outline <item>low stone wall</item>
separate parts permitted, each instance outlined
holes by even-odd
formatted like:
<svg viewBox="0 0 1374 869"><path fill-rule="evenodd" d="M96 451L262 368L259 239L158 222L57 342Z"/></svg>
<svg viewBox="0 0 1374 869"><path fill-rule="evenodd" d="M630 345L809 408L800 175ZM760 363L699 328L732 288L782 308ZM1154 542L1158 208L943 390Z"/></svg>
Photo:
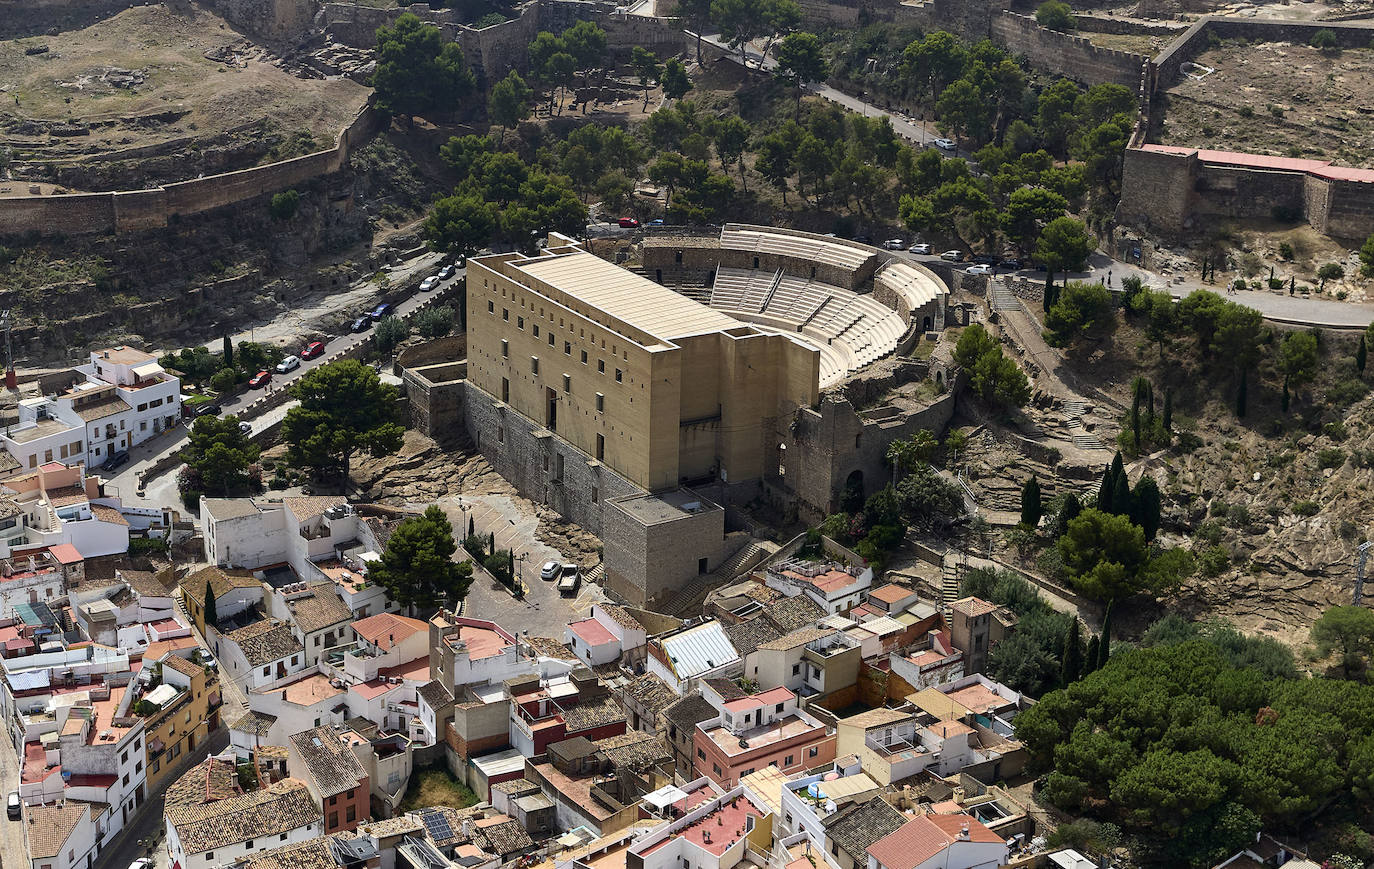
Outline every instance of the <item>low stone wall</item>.
<svg viewBox="0 0 1374 869"><path fill-rule="evenodd" d="M179 216L194 214L237 203L296 186L340 170L346 163L351 149L367 139L384 120L368 104L341 133L331 149L263 166L142 190L48 196L0 197L0 236L31 234L46 236L114 232L125 233L167 226Z"/></svg>
<svg viewBox="0 0 1374 869"><path fill-rule="evenodd" d="M1092 32L1121 35L1177 36L1187 29L1187 25L1179 23L1159 23L1142 21L1138 19L1125 19L1109 15L1076 13L1075 18L1079 32Z"/></svg>

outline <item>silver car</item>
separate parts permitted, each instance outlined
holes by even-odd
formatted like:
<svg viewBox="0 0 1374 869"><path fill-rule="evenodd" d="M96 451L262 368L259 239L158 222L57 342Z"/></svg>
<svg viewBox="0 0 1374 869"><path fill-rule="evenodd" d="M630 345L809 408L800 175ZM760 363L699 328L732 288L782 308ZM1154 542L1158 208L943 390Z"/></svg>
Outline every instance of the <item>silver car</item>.
<svg viewBox="0 0 1374 869"><path fill-rule="evenodd" d="M561 572L562 566L560 562L556 561L547 561L541 566L540 576L541 580L550 581L557 579Z"/></svg>
<svg viewBox="0 0 1374 869"><path fill-rule="evenodd" d="M913 243L908 249L908 251L914 254L929 255L932 249L929 243Z"/></svg>

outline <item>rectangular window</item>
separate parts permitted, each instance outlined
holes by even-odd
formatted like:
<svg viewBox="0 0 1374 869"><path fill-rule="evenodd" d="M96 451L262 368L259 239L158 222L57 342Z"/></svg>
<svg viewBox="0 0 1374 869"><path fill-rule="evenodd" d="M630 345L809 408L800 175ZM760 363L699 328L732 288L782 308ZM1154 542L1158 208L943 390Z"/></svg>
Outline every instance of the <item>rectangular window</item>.
<svg viewBox="0 0 1374 869"><path fill-rule="evenodd" d="M502 388L501 401L509 403L509 379L502 377Z"/></svg>
<svg viewBox="0 0 1374 869"><path fill-rule="evenodd" d="M794 664L792 668L792 674L797 676L800 672L800 664Z"/></svg>
<svg viewBox="0 0 1374 869"><path fill-rule="evenodd" d="M565 355L571 355L571 346L570 342L564 341L564 351Z"/></svg>
<svg viewBox="0 0 1374 869"><path fill-rule="evenodd" d="M794 765L795 761L794 756L790 754L787 754L784 760L784 766L787 767Z"/></svg>
<svg viewBox="0 0 1374 869"><path fill-rule="evenodd" d="M254 840L249 838L244 844L245 849L253 849Z"/></svg>
<svg viewBox="0 0 1374 869"><path fill-rule="evenodd" d="M615 371L615 381L618 383L623 382L623 375L621 369L617 368Z"/></svg>
<svg viewBox="0 0 1374 869"><path fill-rule="evenodd" d="M590 496L592 504L598 503L599 499L599 491L597 487L592 487L590 490Z"/></svg>
<svg viewBox="0 0 1374 869"><path fill-rule="evenodd" d="M605 443L604 435L598 433L596 436L596 458L600 461L604 461Z"/></svg>
<svg viewBox="0 0 1374 869"><path fill-rule="evenodd" d="M604 360L598 359L598 372L604 374L605 372L605 364Z"/></svg>
<svg viewBox="0 0 1374 869"><path fill-rule="evenodd" d="M597 412L604 412L604 394L598 392L595 395L595 408Z"/></svg>
<svg viewBox="0 0 1374 869"><path fill-rule="evenodd" d="M523 331L524 327L524 317L517 317L517 328Z"/></svg>
<svg viewBox="0 0 1374 869"><path fill-rule="evenodd" d="M819 751L818 747L813 746L808 749L808 758L814 758L818 756Z"/></svg>
<svg viewBox="0 0 1374 869"><path fill-rule="evenodd" d="M565 393L570 392L571 388L571 383L570 376L564 373L563 378L563 390Z"/></svg>
<svg viewBox="0 0 1374 869"><path fill-rule="evenodd" d="M147 402L138 405L137 408L138 411L142 412L147 410Z"/></svg>
<svg viewBox="0 0 1374 869"><path fill-rule="evenodd" d="M540 335L540 328L537 324L532 327L533 336L537 339Z"/></svg>
<svg viewBox="0 0 1374 869"><path fill-rule="evenodd" d="M494 302L489 300L487 304L488 312L494 314Z"/></svg>
<svg viewBox="0 0 1374 869"><path fill-rule="evenodd" d="M501 349L503 358L509 358L509 342L505 339L501 339Z"/></svg>
<svg viewBox="0 0 1374 869"><path fill-rule="evenodd" d="M531 356L530 361L531 373L536 375L539 374L539 358L536 356Z"/></svg>
<svg viewBox="0 0 1374 869"><path fill-rule="evenodd" d="M698 758L704 760L705 756L703 749L697 748L697 754Z"/></svg>
<svg viewBox="0 0 1374 869"><path fill-rule="evenodd" d="M587 351L581 349L580 354L580 360L582 364L587 364L588 360L588 356Z"/></svg>
<svg viewBox="0 0 1374 869"><path fill-rule="evenodd" d="M503 320L508 321L509 319L509 310L503 307Z"/></svg>
<svg viewBox="0 0 1374 869"><path fill-rule="evenodd" d="M356 820L356 806L350 805L346 807L345 819L348 823Z"/></svg>
<svg viewBox="0 0 1374 869"><path fill-rule="evenodd" d="M552 330L550 330L547 337L549 346L555 346L555 335Z"/></svg>
<svg viewBox="0 0 1374 869"><path fill-rule="evenodd" d="M498 443L504 443L504 427L499 425L497 435L498 433Z"/></svg>

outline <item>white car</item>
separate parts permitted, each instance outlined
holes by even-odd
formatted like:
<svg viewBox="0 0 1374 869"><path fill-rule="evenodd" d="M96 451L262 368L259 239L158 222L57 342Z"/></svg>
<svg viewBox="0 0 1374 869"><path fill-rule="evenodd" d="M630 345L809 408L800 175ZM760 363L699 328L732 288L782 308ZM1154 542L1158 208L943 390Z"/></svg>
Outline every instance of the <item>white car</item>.
<svg viewBox="0 0 1374 869"><path fill-rule="evenodd" d="M278 363L275 370L279 373L287 373L300 367L300 360L298 356L294 355L288 355Z"/></svg>
<svg viewBox="0 0 1374 869"><path fill-rule="evenodd" d="M913 243L908 249L908 251L914 254L929 255L931 252L931 246L927 243Z"/></svg>
<svg viewBox="0 0 1374 869"><path fill-rule="evenodd" d="M963 258L963 253L958 250L949 250L940 254L940 259L951 262L960 262Z"/></svg>
<svg viewBox="0 0 1374 869"><path fill-rule="evenodd" d="M439 280L447 280L453 277L456 272L454 265L448 264L441 268L437 275Z"/></svg>
<svg viewBox="0 0 1374 869"><path fill-rule="evenodd" d="M966 273L972 275L988 275L993 273L993 267L986 264L977 264L966 269Z"/></svg>
<svg viewBox="0 0 1374 869"><path fill-rule="evenodd" d="M420 291L425 292L431 291L437 287L440 281L440 279L436 276L431 276L423 279L419 286Z"/></svg>
<svg viewBox="0 0 1374 869"><path fill-rule="evenodd" d="M149 858L137 858L127 869L152 869L153 863Z"/></svg>
<svg viewBox="0 0 1374 869"><path fill-rule="evenodd" d="M905 241L899 238L894 238L883 242L883 248L889 250L901 250L905 247Z"/></svg>
<svg viewBox="0 0 1374 869"><path fill-rule="evenodd" d="M949 151L955 151L957 147L955 141L945 138L938 138L933 140L933 144L938 148Z"/></svg>
<svg viewBox="0 0 1374 869"><path fill-rule="evenodd" d="M556 561L547 561L542 565L540 573L540 578L545 581L551 581L558 578L561 572L562 566L560 562Z"/></svg>
<svg viewBox="0 0 1374 869"><path fill-rule="evenodd" d="M250 423L245 421L241 421L238 425L240 432L244 434L251 434L252 429Z"/></svg>

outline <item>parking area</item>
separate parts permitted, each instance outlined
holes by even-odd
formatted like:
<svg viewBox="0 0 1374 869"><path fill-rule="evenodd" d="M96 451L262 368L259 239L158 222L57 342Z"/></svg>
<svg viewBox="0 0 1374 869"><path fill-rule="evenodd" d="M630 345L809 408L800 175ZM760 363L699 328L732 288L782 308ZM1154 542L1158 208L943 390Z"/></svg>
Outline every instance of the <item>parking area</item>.
<svg viewBox="0 0 1374 869"><path fill-rule="evenodd" d="M439 504L449 518L460 541L466 535L469 516L478 535L495 534L495 545L501 549L512 549L517 557L517 571L529 592L523 600L515 600L506 589L494 581L482 579L474 581L467 598L465 614L472 617L494 619L509 631L526 631L532 636L551 637L561 641L567 625L589 609L593 602L605 599L599 587L583 581L576 596L561 596L554 582L539 579L540 566L546 561L563 559L563 554L539 541L536 534L539 519L518 500L506 495L465 494L457 497L442 499Z"/></svg>

